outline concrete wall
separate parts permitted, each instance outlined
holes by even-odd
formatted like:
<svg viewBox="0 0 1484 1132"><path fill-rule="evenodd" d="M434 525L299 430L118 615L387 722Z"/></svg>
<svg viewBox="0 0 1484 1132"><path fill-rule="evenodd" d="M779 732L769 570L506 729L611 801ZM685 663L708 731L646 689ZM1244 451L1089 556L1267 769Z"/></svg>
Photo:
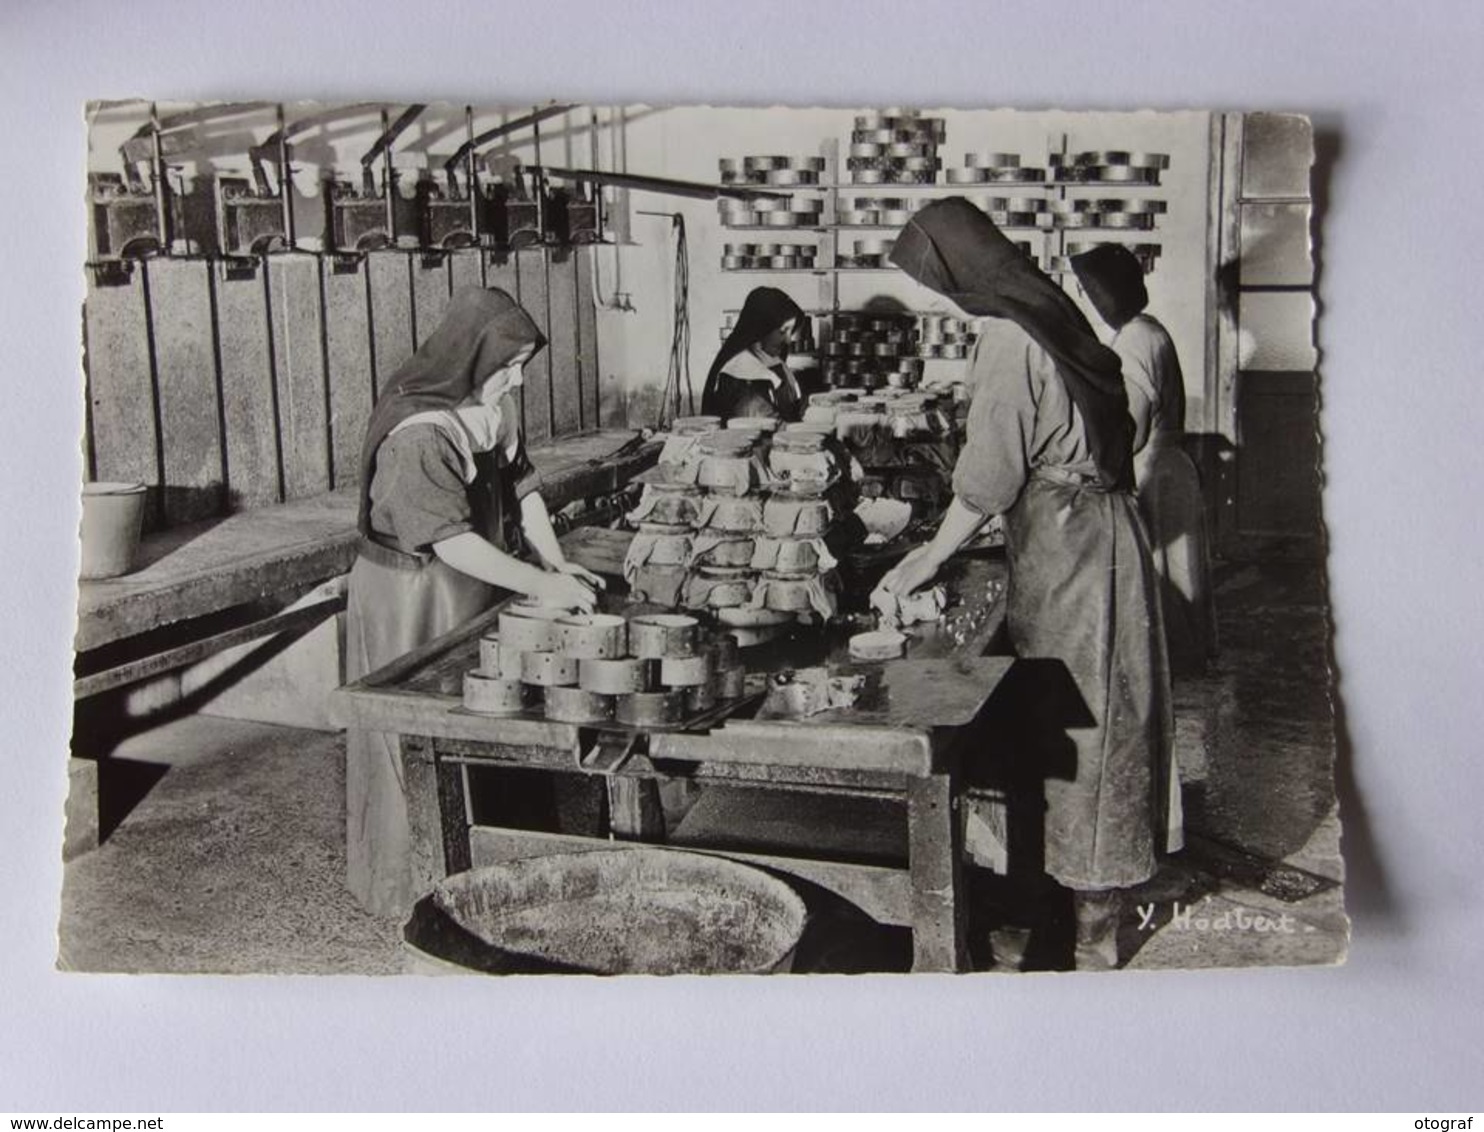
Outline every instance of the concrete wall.
<svg viewBox="0 0 1484 1132"><path fill-rule="evenodd" d="M187 220L172 255L137 264L128 277L100 280L90 272L85 314L87 401L86 459L90 478L146 483L150 529L321 493L355 481L361 443L376 389L437 325L456 286L502 286L523 302L551 344L529 367L521 399L524 433L532 443L595 428L599 425L597 343L593 319L590 253L531 248L498 260L474 249L429 258L410 248L379 250L357 262L332 262L318 253L324 226L322 178L329 173L359 182L360 158L381 130L379 111L349 111L293 139L295 252L274 255L252 272L222 272L216 260L211 177L247 176L247 150L270 136L278 121L273 108L224 114L219 109L184 133L169 132L171 185L182 194ZM407 168L440 167L467 136L461 107L433 107L405 134L397 162ZM89 171L119 174L125 169L119 147L149 120L147 104L131 103L93 109ZM573 115L549 121L543 159L573 161L581 135ZM475 116L475 131L488 129L510 115L489 111ZM312 110L300 104L285 111L291 123ZM530 130L518 159L535 158ZM408 174L399 187L410 196L417 178ZM179 107L159 107L165 126Z"/></svg>

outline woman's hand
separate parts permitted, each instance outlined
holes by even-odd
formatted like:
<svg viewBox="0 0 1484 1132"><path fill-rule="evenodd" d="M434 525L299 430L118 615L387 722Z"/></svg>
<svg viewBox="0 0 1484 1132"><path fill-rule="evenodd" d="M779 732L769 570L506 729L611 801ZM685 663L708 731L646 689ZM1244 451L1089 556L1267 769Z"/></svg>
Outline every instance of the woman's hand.
<svg viewBox="0 0 1484 1132"><path fill-rule="evenodd" d="M584 581L567 573L552 572L542 574L529 591L529 596L544 605L587 613L595 612L596 604L596 594Z"/></svg>
<svg viewBox="0 0 1484 1132"><path fill-rule="evenodd" d="M876 592L885 592L898 597L904 597L932 581L941 567L941 563L934 554L930 543L919 547L908 553L901 562L884 576L878 586Z"/></svg>
<svg viewBox="0 0 1484 1132"><path fill-rule="evenodd" d="M558 563L552 563L551 568L556 572L568 575L584 582L599 590L606 590L606 580L597 574L576 563L564 560Z"/></svg>

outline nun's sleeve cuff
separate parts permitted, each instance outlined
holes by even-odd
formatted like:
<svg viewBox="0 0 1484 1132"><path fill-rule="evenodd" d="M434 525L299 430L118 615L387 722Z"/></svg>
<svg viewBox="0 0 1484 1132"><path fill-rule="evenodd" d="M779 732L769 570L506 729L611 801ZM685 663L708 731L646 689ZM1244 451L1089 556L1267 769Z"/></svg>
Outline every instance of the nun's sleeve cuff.
<svg viewBox="0 0 1484 1132"><path fill-rule="evenodd" d="M980 501L958 490L957 484L955 484L955 496L962 505L980 517L988 517L994 513L982 506Z"/></svg>
<svg viewBox="0 0 1484 1132"><path fill-rule="evenodd" d="M426 536L422 545L430 550L439 543L463 534L471 532L473 528L470 522L451 522L435 529Z"/></svg>
<svg viewBox="0 0 1484 1132"><path fill-rule="evenodd" d="M525 446L521 443L507 470L514 483L514 493L517 500L523 500L529 495L540 492L544 485L542 476L529 459Z"/></svg>

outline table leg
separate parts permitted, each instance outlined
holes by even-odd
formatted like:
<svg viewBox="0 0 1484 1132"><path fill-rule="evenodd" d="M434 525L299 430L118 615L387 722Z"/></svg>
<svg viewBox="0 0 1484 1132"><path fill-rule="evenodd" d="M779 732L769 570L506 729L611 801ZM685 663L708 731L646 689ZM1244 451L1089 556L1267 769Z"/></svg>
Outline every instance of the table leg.
<svg viewBox="0 0 1484 1132"><path fill-rule="evenodd" d="M615 839L626 841L662 841L666 833L663 811L660 801L658 783L651 779L610 776L606 778L608 796L610 830Z"/></svg>
<svg viewBox="0 0 1484 1132"><path fill-rule="evenodd" d="M961 836L954 776L946 772L912 779L908 788L909 858L911 884L914 971L958 972L967 968L967 948L965 926L965 900L962 888Z"/></svg>
<svg viewBox="0 0 1484 1132"><path fill-rule="evenodd" d="M449 761L439 757L434 749L442 854L446 874L450 875L471 869L471 852L469 834L470 820L467 785L467 768L465 764Z"/></svg>
<svg viewBox="0 0 1484 1132"><path fill-rule="evenodd" d="M402 736L398 739L403 769L403 779L409 825L412 892L420 897L445 876L436 764L430 742L420 737Z"/></svg>

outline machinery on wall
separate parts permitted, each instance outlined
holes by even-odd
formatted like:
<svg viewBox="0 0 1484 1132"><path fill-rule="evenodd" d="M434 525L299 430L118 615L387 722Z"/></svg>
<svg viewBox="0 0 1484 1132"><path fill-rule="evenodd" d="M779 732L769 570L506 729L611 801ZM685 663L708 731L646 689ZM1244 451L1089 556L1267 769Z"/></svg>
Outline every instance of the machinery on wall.
<svg viewBox="0 0 1484 1132"><path fill-rule="evenodd" d="M417 228L417 205L398 191L398 175L393 163L393 143L426 110L426 104L412 104L392 123L386 108L381 110L382 131L373 144L360 158L361 182L359 189L352 182L327 175L323 187L325 214L324 249L338 256L356 256L373 249L397 245L403 237L414 238ZM380 186L373 170L378 158L382 160Z"/></svg>
<svg viewBox="0 0 1484 1132"><path fill-rule="evenodd" d="M228 275L252 274L263 255L298 250L294 201L294 142L309 131L339 120L380 113L382 131L359 159L360 181L327 171L323 185L323 251L347 266L375 249L415 245L431 256L459 247L479 248L500 254L535 246L562 248L602 242L605 228L604 186L700 199L765 197L785 195L752 185L719 185L624 173L549 167L540 162L540 123L575 109L568 105L546 105L476 135L472 108L465 107L466 140L439 167L422 171L414 195L401 192L392 152L397 139L426 111L426 104L409 104L395 117L380 103L333 106L289 123L282 104L243 102L201 106L162 118L151 103L147 119L120 147L122 171L89 174L90 266L98 283L126 282L136 260L161 255L208 256ZM222 123L272 110L277 127L246 149L246 172L233 175L198 169L187 192L187 163L220 158L234 142ZM507 152L485 153L493 144L527 129L533 133L536 161L524 164Z"/></svg>
<svg viewBox="0 0 1484 1132"><path fill-rule="evenodd" d="M293 150L291 139L331 121L351 115L380 109L378 104L364 103L334 107L285 125L282 106L278 106L278 127L268 138L248 150L251 178L221 177L215 181L218 249L222 256L245 262L238 266L251 267L251 261L267 253L296 249L296 231L293 204ZM271 179L268 171L270 164L274 170Z"/></svg>
<svg viewBox="0 0 1484 1132"><path fill-rule="evenodd" d="M200 146L197 127L265 109L269 103L249 102L210 105L161 118L154 103L149 106L148 120L120 146L122 173L89 173L90 245L89 263L99 283L126 282L134 260L165 254L195 254L213 249L216 240L209 211L198 207L194 197L185 193L178 166L169 162Z"/></svg>
<svg viewBox="0 0 1484 1132"><path fill-rule="evenodd" d="M530 126L534 133L541 122L575 109L569 105L550 105L475 135L473 128L473 109L465 107L467 140L442 164L443 183L430 171L419 180L417 196L421 243L426 252L477 246L502 251L514 250L543 241L540 195L527 185L518 163L480 160L477 151ZM481 165L489 179L481 179Z"/></svg>

